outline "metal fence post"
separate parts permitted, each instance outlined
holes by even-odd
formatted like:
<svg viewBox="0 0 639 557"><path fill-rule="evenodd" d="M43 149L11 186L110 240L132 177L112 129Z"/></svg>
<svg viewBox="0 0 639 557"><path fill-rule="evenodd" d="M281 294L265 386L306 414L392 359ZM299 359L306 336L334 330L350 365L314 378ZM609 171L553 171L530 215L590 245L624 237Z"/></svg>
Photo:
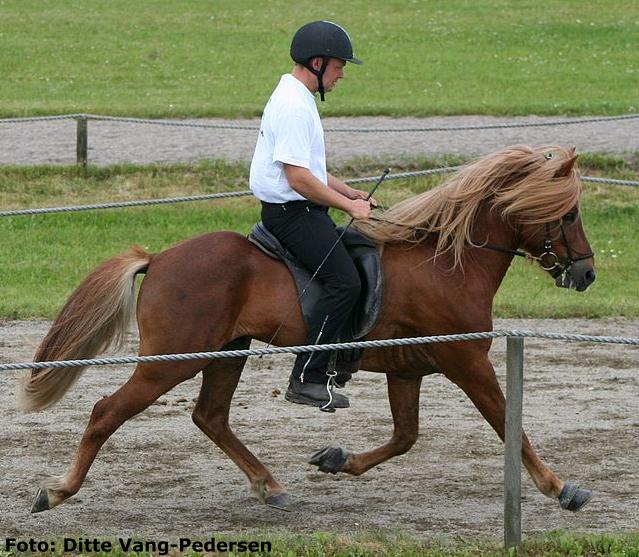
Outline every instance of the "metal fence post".
<svg viewBox="0 0 639 557"><path fill-rule="evenodd" d="M521 483L522 419L523 395L523 356L524 338L507 337L507 381L505 441L504 490L504 542L506 548L521 545Z"/></svg>
<svg viewBox="0 0 639 557"><path fill-rule="evenodd" d="M88 120L85 116L77 117L77 141L76 145L77 163L83 166L87 166L88 156Z"/></svg>

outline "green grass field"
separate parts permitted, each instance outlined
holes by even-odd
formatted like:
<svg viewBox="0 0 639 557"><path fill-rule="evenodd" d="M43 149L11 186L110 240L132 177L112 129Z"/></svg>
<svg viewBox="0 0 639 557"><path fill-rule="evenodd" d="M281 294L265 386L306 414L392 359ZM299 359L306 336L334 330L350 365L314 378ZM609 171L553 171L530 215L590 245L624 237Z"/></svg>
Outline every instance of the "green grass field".
<svg viewBox="0 0 639 557"><path fill-rule="evenodd" d="M0 299L0 319L52 317L73 289L93 267L136 243L153 252L160 251L185 238L215 230L234 230L245 234L259 218L259 209L254 197L170 205L47 215L0 218L0 247L5 263L0 269L0 282L3 286L3 295ZM639 191L635 188L586 184L583 205L586 230L596 257L598 279L585 294L556 288L551 278L531 264L518 260L514 262L496 298L495 315L502 317L568 317L639 316L639 300L634 289L639 269L636 246L639 242ZM140 199L247 189L247 167L243 164L230 164L219 161L190 166L185 165L144 167L126 166L82 169L73 167L0 168L0 206L7 208L54 206L110 200ZM639 174L636 160L596 156L583 156L584 173L637 179ZM436 184L441 178L414 178L395 181L379 190L378 199L387 206ZM372 175L380 165L379 160L354 163L333 171L352 176ZM442 165L460 160L439 160L406 163L406 168Z"/></svg>
<svg viewBox="0 0 639 557"><path fill-rule="evenodd" d="M271 542L271 552L234 552L227 555L245 555L269 557L374 557L384 555L399 557L538 557L546 556L559 557L639 557L639 534L611 535L607 534L589 535L573 535L556 531L526 539L518 550L504 550L496 540L484 540L472 541L464 538L425 540L400 533L375 533L355 532L351 535L324 533L309 535L288 534L284 535L280 532L261 531L253 534L241 533L237 535L215 536L216 541L227 542L252 539ZM109 541L118 549L108 552L90 553L96 557L123 557L129 555L137 557L149 557L165 554L157 552L125 552L119 549L117 540L100 540ZM200 557L202 552L186 551L180 554L186 557ZM0 550L0 557L12 557L16 554ZM51 553L33 553L38 557ZM62 540L58 540L56 547L63 546Z"/></svg>
<svg viewBox="0 0 639 557"><path fill-rule="evenodd" d="M456 1L354 0L350 2L297 0L294 11L290 2L245 0L240 4L230 0L143 1L59 0L45 3L34 0L4 0L0 5L0 65L4 73L0 85L0 117L77 112L154 117L259 115L279 75L290 70L288 51L293 32L305 22L315 19L336 20L348 29L364 66L348 68L346 79L320 108L326 115L539 114L617 114L637 111L639 4L633 0L523 0L511 3L505 0Z"/></svg>

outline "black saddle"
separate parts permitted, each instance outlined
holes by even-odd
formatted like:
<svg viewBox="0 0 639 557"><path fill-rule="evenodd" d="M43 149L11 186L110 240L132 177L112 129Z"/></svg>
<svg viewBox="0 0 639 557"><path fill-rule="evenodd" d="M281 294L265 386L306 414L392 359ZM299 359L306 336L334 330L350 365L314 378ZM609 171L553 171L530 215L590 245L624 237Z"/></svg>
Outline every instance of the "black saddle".
<svg viewBox="0 0 639 557"><path fill-rule="evenodd" d="M380 254L375 244L369 238L349 227L341 238L359 273L362 287L360 298L356 305L349 324L350 339L360 339L370 332L376 324L382 304L383 284L383 275ZM253 227L247 239L268 255L285 263L293 276L299 294L306 286L306 291L300 300L303 316L308 326L308 317L319 300L323 288L320 280L316 278L309 284L311 273L297 261L295 257L259 222ZM344 228L337 228L339 235Z"/></svg>

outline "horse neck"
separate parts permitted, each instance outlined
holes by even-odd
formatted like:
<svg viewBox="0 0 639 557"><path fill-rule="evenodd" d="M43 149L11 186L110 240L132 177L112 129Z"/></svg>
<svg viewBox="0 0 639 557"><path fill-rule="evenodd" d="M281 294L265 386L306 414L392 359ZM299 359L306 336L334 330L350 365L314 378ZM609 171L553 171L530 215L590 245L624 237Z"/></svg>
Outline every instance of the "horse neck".
<svg viewBox="0 0 639 557"><path fill-rule="evenodd" d="M501 217L498 211L491 211L487 203L483 203L479 210L473 224L472 239L474 243L479 244L487 243L508 250L516 250L520 242L518 231ZM472 273L474 269L489 278L490 287L496 293L513 259L514 255L487 248L468 246L466 257L464 257L464 267L466 274Z"/></svg>

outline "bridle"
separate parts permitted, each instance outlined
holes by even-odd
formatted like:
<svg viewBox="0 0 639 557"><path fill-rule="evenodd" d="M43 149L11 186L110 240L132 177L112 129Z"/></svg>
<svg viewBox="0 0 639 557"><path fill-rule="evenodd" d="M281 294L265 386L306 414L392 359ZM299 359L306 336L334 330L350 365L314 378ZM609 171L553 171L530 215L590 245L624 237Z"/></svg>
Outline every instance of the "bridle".
<svg viewBox="0 0 639 557"><path fill-rule="evenodd" d="M551 234L550 233L550 223L545 223L543 251L538 257L523 251L506 248L487 243L481 244L476 244L476 247L485 248L515 256L519 256L538 263L542 269L550 273L552 277L556 279L567 273L571 268L574 263L593 257L595 253L591 252L574 256L566 236L561 220L559 226L562 240L567 252L567 257L561 260L557 254L553 251Z"/></svg>

